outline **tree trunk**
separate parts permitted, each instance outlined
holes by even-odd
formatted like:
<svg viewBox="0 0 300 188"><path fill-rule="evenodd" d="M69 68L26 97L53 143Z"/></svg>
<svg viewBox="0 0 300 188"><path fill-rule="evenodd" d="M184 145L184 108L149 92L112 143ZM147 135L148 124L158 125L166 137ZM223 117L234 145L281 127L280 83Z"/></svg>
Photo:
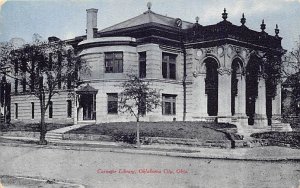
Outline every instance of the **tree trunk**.
<svg viewBox="0 0 300 188"><path fill-rule="evenodd" d="M43 96L41 101L40 99L41 115L40 130L40 139L39 144L42 145L47 145L47 142L45 138L47 130L47 128L45 122L45 101Z"/></svg>
<svg viewBox="0 0 300 188"><path fill-rule="evenodd" d="M140 147L141 143L140 142L140 123L138 118L136 124L137 122L137 129L136 136L137 134L136 139L136 143L137 147Z"/></svg>

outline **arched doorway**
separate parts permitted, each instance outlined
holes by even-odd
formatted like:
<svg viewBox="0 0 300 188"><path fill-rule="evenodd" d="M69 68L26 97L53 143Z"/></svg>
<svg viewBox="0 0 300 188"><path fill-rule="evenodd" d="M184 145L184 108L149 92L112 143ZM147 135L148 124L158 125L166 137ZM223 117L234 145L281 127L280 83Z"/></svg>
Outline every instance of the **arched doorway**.
<svg viewBox="0 0 300 188"><path fill-rule="evenodd" d="M254 125L255 105L256 100L258 95L258 80L259 64L259 60L257 57L253 56L251 56L246 68L246 114L248 117L248 124L250 125Z"/></svg>
<svg viewBox="0 0 300 188"><path fill-rule="evenodd" d="M218 64L216 60L212 58L208 58L204 61L206 68L205 88L205 92L207 95L207 112L209 116L217 116L218 112L218 68Z"/></svg>
<svg viewBox="0 0 300 188"><path fill-rule="evenodd" d="M231 112L232 116L234 116L236 112L236 98L238 94L238 75L241 74L242 61L239 59L237 58L233 60L231 70L232 68L231 81Z"/></svg>

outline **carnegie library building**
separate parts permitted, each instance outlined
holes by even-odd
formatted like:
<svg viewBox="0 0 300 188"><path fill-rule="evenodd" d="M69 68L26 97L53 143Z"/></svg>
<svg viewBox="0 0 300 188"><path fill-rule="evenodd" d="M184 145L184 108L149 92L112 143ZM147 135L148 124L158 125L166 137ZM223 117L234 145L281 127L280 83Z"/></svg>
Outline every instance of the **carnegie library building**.
<svg viewBox="0 0 300 188"><path fill-rule="evenodd" d="M150 3L148 9L135 17L107 28L97 28L97 9L86 9L87 18L86 35L73 38L65 41L76 49L78 53L86 62L91 70L90 74L81 76L82 85L71 90L61 86L61 92L53 97L46 114L46 122L89 123L136 121L130 114L118 112L118 100L122 91L121 83L128 79L128 75L134 74L150 82L152 87L160 92L162 105L153 111L148 113L143 117L141 121L213 121L233 123L238 126L249 126L265 128L272 124L280 123L281 111L281 85L272 83L258 73L264 68L262 63L270 56L280 60L285 51L282 47L278 26L273 26L276 32L269 34L265 32L266 24L262 21L259 32L247 27L246 17L241 12L241 23L237 25L232 24L225 9L220 12L220 21L212 25L201 25L198 16L193 23L152 12ZM40 122L39 102L37 98L21 92L27 90L20 84L15 86L16 82L12 82L10 109L11 113L11 122L21 121L26 122Z"/></svg>

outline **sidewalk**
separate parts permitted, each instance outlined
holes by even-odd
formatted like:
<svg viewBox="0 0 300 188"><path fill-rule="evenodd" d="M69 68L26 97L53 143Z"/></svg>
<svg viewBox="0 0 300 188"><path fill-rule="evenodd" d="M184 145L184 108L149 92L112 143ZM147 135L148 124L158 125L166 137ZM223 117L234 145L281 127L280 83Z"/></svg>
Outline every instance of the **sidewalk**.
<svg viewBox="0 0 300 188"><path fill-rule="evenodd" d="M210 148L188 147L184 146L162 145L143 145L139 148L136 148L132 145L127 144L123 143L111 142L89 141L75 140L68 140L50 141L48 145L44 146L31 143L31 144L25 143L31 141L38 141L34 138L18 137L13 137L1 136L0 138L5 139L7 143L0 142L0 145L8 145L16 147L32 147L36 148L59 149L71 150L92 151L108 152L123 153L128 153L152 155L156 155L178 157L194 158L217 159L240 160L267 161L283 161L287 160L300 161L300 149L295 149L284 147L271 146L250 148L223 149L215 148ZM20 142L16 142L17 141L22 141Z"/></svg>

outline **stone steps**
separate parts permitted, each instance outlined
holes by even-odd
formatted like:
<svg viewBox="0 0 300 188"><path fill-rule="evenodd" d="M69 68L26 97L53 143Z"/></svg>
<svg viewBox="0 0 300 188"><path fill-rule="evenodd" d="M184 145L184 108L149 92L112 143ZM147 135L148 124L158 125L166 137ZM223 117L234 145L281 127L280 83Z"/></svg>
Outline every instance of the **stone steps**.
<svg viewBox="0 0 300 188"><path fill-rule="evenodd" d="M63 133L48 132L46 135L46 140L50 141L54 141L55 139L55 141L60 140L62 140L63 134Z"/></svg>
<svg viewBox="0 0 300 188"><path fill-rule="evenodd" d="M286 132L292 131L292 129L290 125L291 124L285 123L273 123L271 127L270 125L268 128L269 131L273 131Z"/></svg>

